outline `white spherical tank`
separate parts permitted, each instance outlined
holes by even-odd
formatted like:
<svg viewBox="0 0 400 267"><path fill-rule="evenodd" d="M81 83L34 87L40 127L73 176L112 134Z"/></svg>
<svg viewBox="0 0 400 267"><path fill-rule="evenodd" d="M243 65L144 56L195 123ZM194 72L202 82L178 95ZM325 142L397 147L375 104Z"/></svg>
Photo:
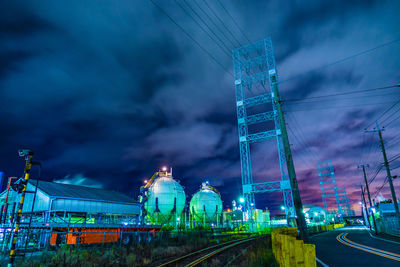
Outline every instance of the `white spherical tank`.
<svg viewBox="0 0 400 267"><path fill-rule="evenodd" d="M219 193L216 189L212 187L207 184L203 183L201 188L198 192L194 194L190 202L190 212L195 220L199 222L215 222L219 220L216 218L222 214L222 201Z"/></svg>
<svg viewBox="0 0 400 267"><path fill-rule="evenodd" d="M147 212L147 216L150 221L154 223L161 224L174 221L179 218L184 208L185 204L186 196L182 186L167 173L162 173L154 182L149 188L147 201L145 203L145 208Z"/></svg>

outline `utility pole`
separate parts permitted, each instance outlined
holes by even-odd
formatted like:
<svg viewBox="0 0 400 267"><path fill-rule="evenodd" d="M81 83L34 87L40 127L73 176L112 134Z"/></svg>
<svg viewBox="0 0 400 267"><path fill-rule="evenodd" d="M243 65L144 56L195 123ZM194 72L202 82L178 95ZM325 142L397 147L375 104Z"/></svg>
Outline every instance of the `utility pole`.
<svg viewBox="0 0 400 267"><path fill-rule="evenodd" d="M396 214L396 215L399 221L400 219L400 214L397 200L395 191L393 186L392 177L390 171L389 164L388 162L384 144L382 135L382 131L384 131L384 129L381 129L378 124L378 122L376 122L377 129L375 130L369 131L365 130L365 132L378 132L379 137L380 141L380 145L382 150L384 161L384 165L386 169L388 182L389 182L391 193Z"/></svg>
<svg viewBox="0 0 400 267"><path fill-rule="evenodd" d="M281 132L285 155L289 178L291 186L293 198L294 205L297 217L296 219L297 223L300 233L300 237L305 243L308 242L308 238L307 227L305 220L301 198L294 166L290 145L287 132L286 124L282 108L276 75L270 76L272 88L272 92L274 96L273 100L276 106L276 109Z"/></svg>
<svg viewBox="0 0 400 267"><path fill-rule="evenodd" d="M374 212L372 208L372 203L370 195L369 186L366 175L365 168L365 167L369 167L368 163L367 165L359 165L358 168L362 168L363 172L364 179L367 192L368 196L369 204L371 209L373 221L374 226L375 234L377 234L377 228L375 219Z"/></svg>
<svg viewBox="0 0 400 267"><path fill-rule="evenodd" d="M366 217L368 225L371 231L372 231L372 229L371 224L369 220L369 215L368 210L366 204L364 192L364 190L362 186L363 185L359 185L361 186L361 192L363 203L363 205L365 209Z"/></svg>

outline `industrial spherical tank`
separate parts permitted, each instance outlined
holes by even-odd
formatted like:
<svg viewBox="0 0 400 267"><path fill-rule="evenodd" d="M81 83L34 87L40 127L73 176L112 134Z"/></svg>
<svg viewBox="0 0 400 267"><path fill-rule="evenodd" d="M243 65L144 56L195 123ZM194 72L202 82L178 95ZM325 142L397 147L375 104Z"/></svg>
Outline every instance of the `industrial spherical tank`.
<svg viewBox="0 0 400 267"><path fill-rule="evenodd" d="M195 220L199 222L214 222L218 221L218 217L222 212L222 201L219 192L213 187L208 185L208 183L203 183L201 188L198 192L194 194L190 202L190 212Z"/></svg>
<svg viewBox="0 0 400 267"><path fill-rule="evenodd" d="M145 208L147 212L147 216L149 220L153 223L160 224L164 224L170 222L175 222L180 216L184 208L185 204L186 196L183 187L177 181L173 179L171 173L165 172L160 172L159 176L154 181L149 188L147 201L145 203Z"/></svg>

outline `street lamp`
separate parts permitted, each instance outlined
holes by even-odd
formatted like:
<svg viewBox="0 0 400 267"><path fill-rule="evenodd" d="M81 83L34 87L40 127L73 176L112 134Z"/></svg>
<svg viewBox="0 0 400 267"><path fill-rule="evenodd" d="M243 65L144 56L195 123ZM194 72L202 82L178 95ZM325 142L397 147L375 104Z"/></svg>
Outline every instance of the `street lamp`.
<svg viewBox="0 0 400 267"><path fill-rule="evenodd" d="M240 203L244 203L245 201L246 200L242 197L240 197L239 200Z"/></svg>

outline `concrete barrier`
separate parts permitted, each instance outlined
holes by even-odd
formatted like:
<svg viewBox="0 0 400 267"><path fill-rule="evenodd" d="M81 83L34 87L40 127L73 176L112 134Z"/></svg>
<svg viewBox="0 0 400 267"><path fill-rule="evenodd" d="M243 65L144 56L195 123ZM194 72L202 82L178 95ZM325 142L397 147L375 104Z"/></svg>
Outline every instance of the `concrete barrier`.
<svg viewBox="0 0 400 267"><path fill-rule="evenodd" d="M311 244L304 244L302 240L296 240L297 234L297 228L280 228L278 229L274 229L271 236L272 242L272 248L275 258L281 267L290 267L294 266L311 267L316 266L316 262L315 245Z"/></svg>
<svg viewBox="0 0 400 267"><path fill-rule="evenodd" d="M302 240L296 240L298 235L297 228L278 228L273 230L272 231L271 236L272 244L272 248L275 258L281 267L286 267L298 266L311 267L316 266L316 258L315 245L311 244L304 244ZM317 225L310 228L309 227L310 233L316 233L328 231L343 227L344 227L344 224L333 224L331 225Z"/></svg>

